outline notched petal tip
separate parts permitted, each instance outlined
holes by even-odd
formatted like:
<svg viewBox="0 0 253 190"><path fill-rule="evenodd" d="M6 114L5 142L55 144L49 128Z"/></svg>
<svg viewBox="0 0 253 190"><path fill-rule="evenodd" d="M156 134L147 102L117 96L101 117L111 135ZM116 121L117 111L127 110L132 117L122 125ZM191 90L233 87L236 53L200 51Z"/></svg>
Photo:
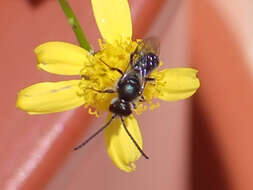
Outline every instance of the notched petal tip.
<svg viewBox="0 0 253 190"><path fill-rule="evenodd" d="M16 104L16 108L20 109L25 111L25 105L23 101L22 96L23 93L21 92L24 90L21 90L18 92Z"/></svg>
<svg viewBox="0 0 253 190"><path fill-rule="evenodd" d="M115 118L117 119L114 119L110 126L107 127L105 131L105 137L107 149L107 151L110 157L116 166L122 170L126 172L131 172L135 170L136 169L135 162L135 161L139 159L141 155L140 153L124 129L119 118ZM136 120L133 115L130 116L126 118L125 117L125 122L128 129L131 134L141 148L143 146L141 134ZM108 120L111 116L111 114L108 118Z"/></svg>
<svg viewBox="0 0 253 190"><path fill-rule="evenodd" d="M197 76L198 70L190 68L175 68L171 69L166 69L159 72L156 72L153 77L157 79L156 80L155 87L150 85L147 86L147 91L153 94L154 97L159 98L166 101L172 101L181 100L189 97L193 95L200 86L200 82Z"/></svg>

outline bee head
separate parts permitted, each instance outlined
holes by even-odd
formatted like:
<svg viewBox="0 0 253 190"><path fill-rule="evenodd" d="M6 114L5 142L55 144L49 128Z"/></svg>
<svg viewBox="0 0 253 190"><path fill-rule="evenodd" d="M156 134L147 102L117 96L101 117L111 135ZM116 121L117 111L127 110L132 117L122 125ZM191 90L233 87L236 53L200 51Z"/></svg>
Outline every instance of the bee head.
<svg viewBox="0 0 253 190"><path fill-rule="evenodd" d="M113 99L110 105L109 109L111 112L117 114L115 115L124 116L129 116L132 112L130 103L122 99Z"/></svg>

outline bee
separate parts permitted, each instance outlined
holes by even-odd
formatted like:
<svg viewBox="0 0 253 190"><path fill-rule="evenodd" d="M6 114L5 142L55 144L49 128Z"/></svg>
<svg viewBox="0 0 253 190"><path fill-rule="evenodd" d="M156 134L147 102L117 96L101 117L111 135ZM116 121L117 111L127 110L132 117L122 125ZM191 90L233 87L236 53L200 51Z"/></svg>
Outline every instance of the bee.
<svg viewBox="0 0 253 190"><path fill-rule="evenodd" d="M136 109L136 102L140 101L144 102L145 100L143 93L146 83L150 81L154 81L155 79L149 77L153 70L159 66L159 43L157 39L152 37L139 42L135 50L130 55L128 66L124 72L117 68L111 67L102 60L100 61L112 70L119 72L121 76L116 85L116 89L107 89L103 91L92 89L100 93L117 93L117 97L112 100L108 110L113 114L110 120L102 127L92 135L88 139L78 146L73 149L76 150L87 144L88 142L105 129L111 123L114 118L119 117L121 121L126 132L134 144L142 155L147 159L149 158L143 151L128 130L124 121L124 117L126 117L132 114L133 109Z"/></svg>

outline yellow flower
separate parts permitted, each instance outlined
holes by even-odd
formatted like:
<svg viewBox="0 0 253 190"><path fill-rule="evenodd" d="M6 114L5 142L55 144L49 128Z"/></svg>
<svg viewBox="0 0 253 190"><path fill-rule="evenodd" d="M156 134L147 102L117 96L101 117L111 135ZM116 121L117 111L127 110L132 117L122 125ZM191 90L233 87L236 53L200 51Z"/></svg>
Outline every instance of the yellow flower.
<svg viewBox="0 0 253 190"><path fill-rule="evenodd" d="M114 93L99 93L93 89L102 90L114 87L118 80L121 76L118 72L110 70L104 63L122 70L126 68L129 62L129 57L139 43L131 40L132 34L132 26L129 6L127 0L92 0L92 5L97 24L103 39L99 41L101 50L93 54L75 45L63 42L48 42L38 46L35 50L39 68L48 72L61 75L77 75L81 76L81 80L73 80L57 82L44 82L35 84L20 91L18 95L17 103L17 107L25 111L30 114L44 114L63 111L72 109L82 105L89 109L89 112L98 116L104 112L108 112L111 100L118 95ZM157 106L151 103L152 98L158 98L167 101L172 101L184 99L193 95L200 85L196 76L197 70L189 68L177 68L173 69L167 69L160 71L154 71L150 77L155 78L155 81L147 84L143 93L146 101L150 106L151 109ZM141 155L136 147L126 133L119 118L115 118L110 125L105 130L105 138L108 153L115 165L127 172L135 171L135 162ZM142 149L143 146L141 134L135 117L131 114L130 116L125 118L126 125L131 134ZM142 102L138 103L136 112L140 114L146 107ZM107 121L112 116L109 112Z"/></svg>

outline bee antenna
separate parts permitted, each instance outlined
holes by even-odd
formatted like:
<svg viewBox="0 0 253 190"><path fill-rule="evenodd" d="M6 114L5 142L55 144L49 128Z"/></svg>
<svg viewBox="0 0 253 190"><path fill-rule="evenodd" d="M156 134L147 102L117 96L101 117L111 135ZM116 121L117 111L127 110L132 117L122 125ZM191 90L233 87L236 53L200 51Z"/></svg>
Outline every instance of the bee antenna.
<svg viewBox="0 0 253 190"><path fill-rule="evenodd" d="M125 122L122 116L120 116L120 118L122 122L124 128L126 132L136 147L142 155L143 156L147 159L148 159L150 158L146 155L138 144L130 133L125 124Z"/></svg>
<svg viewBox="0 0 253 190"><path fill-rule="evenodd" d="M109 121L102 127L99 129L86 140L82 143L73 149L74 151L79 149L84 146L91 140L95 137L107 127L117 115L115 115L117 114L113 115Z"/></svg>

